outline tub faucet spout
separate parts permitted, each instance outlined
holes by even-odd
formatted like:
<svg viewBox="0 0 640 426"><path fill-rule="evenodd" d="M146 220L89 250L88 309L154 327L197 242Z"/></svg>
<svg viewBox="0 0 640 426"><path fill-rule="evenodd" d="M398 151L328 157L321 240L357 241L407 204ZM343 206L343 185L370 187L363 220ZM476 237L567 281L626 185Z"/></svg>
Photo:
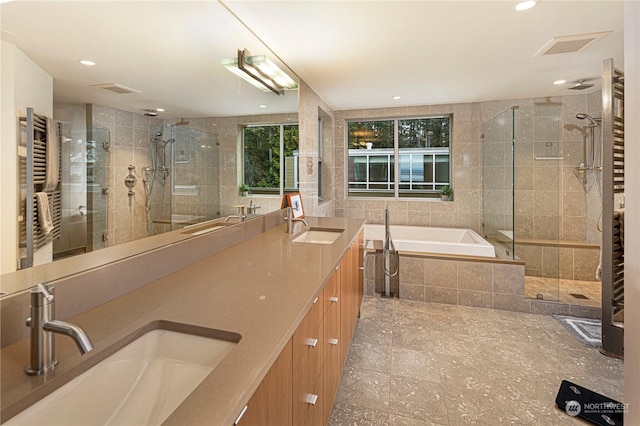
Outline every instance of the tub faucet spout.
<svg viewBox="0 0 640 426"><path fill-rule="evenodd" d="M83 329L75 325L66 322L53 319L55 308L54 286L47 286L39 284L31 290L31 317L26 320L26 325L30 327L31 345L30 365L26 369L27 375L39 375L44 374L54 369L58 362L55 356L54 333L67 335L73 339L81 353L85 354L93 349L93 344Z"/></svg>

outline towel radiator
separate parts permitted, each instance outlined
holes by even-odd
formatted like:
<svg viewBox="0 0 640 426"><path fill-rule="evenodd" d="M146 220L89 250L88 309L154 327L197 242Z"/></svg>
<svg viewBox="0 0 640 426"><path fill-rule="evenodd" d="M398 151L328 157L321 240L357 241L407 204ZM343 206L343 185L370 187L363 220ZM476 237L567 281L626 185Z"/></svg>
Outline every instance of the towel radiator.
<svg viewBox="0 0 640 426"><path fill-rule="evenodd" d="M624 194L624 74L614 67L613 59L608 59L603 62L602 90L603 112L602 123L603 145L603 160L602 183L603 187L602 238L602 352L608 355L623 357L624 324L614 319L624 308L624 249L620 232L620 214L615 205L615 194Z"/></svg>
<svg viewBox="0 0 640 426"><path fill-rule="evenodd" d="M53 231L46 235L40 229L35 193L44 187L46 178L46 158L48 121L46 117L35 113L33 108L27 108L27 113L25 117L20 117L19 121L26 134L25 143L19 147L20 173L20 181L24 196L19 219L20 239L19 245L20 259L18 267L21 269L33 266L34 252L43 246L60 237L61 233L61 191L57 189L47 193L52 220L54 227ZM60 136L60 129L58 124L54 124L58 133Z"/></svg>

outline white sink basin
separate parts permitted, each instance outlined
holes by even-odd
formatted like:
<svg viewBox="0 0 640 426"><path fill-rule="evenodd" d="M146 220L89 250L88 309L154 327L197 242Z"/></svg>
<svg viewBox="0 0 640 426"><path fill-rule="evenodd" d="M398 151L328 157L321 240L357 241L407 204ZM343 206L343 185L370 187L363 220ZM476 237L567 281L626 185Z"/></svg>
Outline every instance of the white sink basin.
<svg viewBox="0 0 640 426"><path fill-rule="evenodd" d="M7 421L5 424L44 425L159 425L174 411L232 349L236 343L228 341L160 329L148 332L24 411Z"/></svg>
<svg viewBox="0 0 640 426"><path fill-rule="evenodd" d="M340 236L344 230L343 229L321 228L311 228L294 239L293 242L305 243L322 244L333 244Z"/></svg>

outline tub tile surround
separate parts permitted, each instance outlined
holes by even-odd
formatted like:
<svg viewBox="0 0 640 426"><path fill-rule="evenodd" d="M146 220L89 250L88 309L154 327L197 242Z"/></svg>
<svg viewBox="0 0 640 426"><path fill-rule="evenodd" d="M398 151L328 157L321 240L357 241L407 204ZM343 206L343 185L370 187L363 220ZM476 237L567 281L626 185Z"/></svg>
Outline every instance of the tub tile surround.
<svg viewBox="0 0 640 426"><path fill-rule="evenodd" d="M578 291L576 285L567 284L563 286L562 297L557 296L558 288L557 282L548 289L547 296L552 300L537 300L535 295L525 291L525 265L520 261L504 261L491 259L429 255L414 255L400 254L400 299L421 302L429 302L455 305L498 309L502 310L551 315L560 314L592 318L600 318L599 298L593 291L589 292L591 300L579 306L569 294ZM366 256L365 261L365 295L374 296L375 280L375 263L374 256ZM557 292L554 298L553 291Z"/></svg>
<svg viewBox="0 0 640 426"><path fill-rule="evenodd" d="M553 319L547 316L438 303L365 297L358 323L329 423L336 426L348 424L395 425L430 425L493 424L506 423L522 425L537 424L556 425L575 424L576 420L555 406L555 397L561 381L566 379L623 402L623 361L601 355L597 349L584 347ZM377 362L372 362L362 353L367 350L377 354Z"/></svg>

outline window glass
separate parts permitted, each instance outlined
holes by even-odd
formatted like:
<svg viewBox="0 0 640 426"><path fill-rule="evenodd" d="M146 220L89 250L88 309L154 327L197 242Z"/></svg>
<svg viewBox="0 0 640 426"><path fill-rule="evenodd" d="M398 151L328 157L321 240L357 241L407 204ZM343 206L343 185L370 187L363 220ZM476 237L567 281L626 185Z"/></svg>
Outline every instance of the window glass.
<svg viewBox="0 0 640 426"><path fill-rule="evenodd" d="M412 197L436 197L440 188L450 184L450 169L449 165L451 133L449 116L406 119L348 122L348 143L349 147L348 162L348 188L349 196ZM395 161L397 155L398 184L395 183Z"/></svg>
<svg viewBox="0 0 640 426"><path fill-rule="evenodd" d="M280 194L286 192L297 192L299 187L298 174L298 124L291 125L266 125L246 126L243 130L243 157L244 183L248 185L251 193L260 194ZM281 161L285 165L281 171Z"/></svg>
<svg viewBox="0 0 640 426"><path fill-rule="evenodd" d="M383 121L361 121L348 123L349 167L349 195L360 196L379 196L390 197L394 196L394 163L395 159L394 148L394 120L385 120Z"/></svg>

